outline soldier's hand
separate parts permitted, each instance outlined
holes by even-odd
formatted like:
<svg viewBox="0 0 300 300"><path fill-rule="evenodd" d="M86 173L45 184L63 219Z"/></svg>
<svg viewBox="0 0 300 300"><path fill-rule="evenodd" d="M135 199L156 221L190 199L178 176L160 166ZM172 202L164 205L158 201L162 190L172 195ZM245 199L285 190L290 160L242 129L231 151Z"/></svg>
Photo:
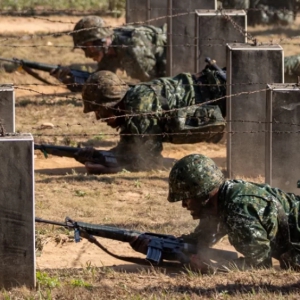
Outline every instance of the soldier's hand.
<svg viewBox="0 0 300 300"><path fill-rule="evenodd" d="M93 147L87 147L85 148L79 149L74 155L75 160L76 160L81 163L84 164L87 162L91 162L93 161L93 157L95 150Z"/></svg>
<svg viewBox="0 0 300 300"><path fill-rule="evenodd" d="M130 245L135 251L145 254L147 254L148 246L148 245L150 241L149 237L143 234L140 235L134 239L135 240L131 242Z"/></svg>
<svg viewBox="0 0 300 300"><path fill-rule="evenodd" d="M71 74L70 72L71 72L69 67L59 67L55 69L53 69L50 71L50 75L54 77L60 81L64 83L66 83L65 82Z"/></svg>

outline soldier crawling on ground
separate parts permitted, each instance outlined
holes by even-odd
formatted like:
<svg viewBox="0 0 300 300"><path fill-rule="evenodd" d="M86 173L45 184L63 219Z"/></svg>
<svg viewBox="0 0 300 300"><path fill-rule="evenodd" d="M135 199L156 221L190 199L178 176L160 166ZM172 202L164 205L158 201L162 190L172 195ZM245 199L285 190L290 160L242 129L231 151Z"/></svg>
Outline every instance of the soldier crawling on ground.
<svg viewBox="0 0 300 300"><path fill-rule="evenodd" d="M83 50L86 57L91 58L98 63L97 71L102 70L108 70L116 73L117 69L125 70L127 75L134 79L141 81L148 81L159 77L166 76L166 45L167 41L166 28L166 24L162 28L149 25L139 26L134 26L126 25L112 29L106 25L103 19L97 16L88 16L81 19L75 26L72 35L75 48L79 48ZM71 75L68 67L52 70L51 75L68 85L72 90L74 81Z"/></svg>
<svg viewBox="0 0 300 300"><path fill-rule="evenodd" d="M162 165L162 157L163 143L168 142L176 144L182 144L204 142L218 143L222 137L225 124L225 95L226 91L224 77L220 78L219 72L210 68L208 63L206 68L198 74L182 73L172 78L165 77L130 87L114 73L107 71L99 71L92 74L84 85L82 94L84 113L94 112L97 120L101 120L111 127L120 131L120 140L117 146L110 150L117 158L120 167L130 170L136 170L151 169ZM92 159L94 148L82 148L77 155L78 160L84 158L86 168L89 173L112 173L117 171L99 163L95 164ZM204 103L212 99L212 103Z"/></svg>
<svg viewBox="0 0 300 300"><path fill-rule="evenodd" d="M202 272L208 272L210 263L209 257L205 257L205 249L213 245L223 237L228 234L229 241L244 257L234 261L236 266L241 269L250 268L264 268L272 266L272 258L279 260L281 268L285 269L290 268L300 271L300 243L299 214L300 196L291 193L287 193L277 188L273 188L266 184L253 183L242 180L225 180L223 173L210 158L200 154L194 154L181 158L173 167L169 176L169 189L168 202L182 201L182 207L187 209L194 219L200 219L200 223L193 234L181 236L185 242L198 244L198 254L190 257L192 267ZM137 252L146 253L150 237L140 236L130 244Z"/></svg>

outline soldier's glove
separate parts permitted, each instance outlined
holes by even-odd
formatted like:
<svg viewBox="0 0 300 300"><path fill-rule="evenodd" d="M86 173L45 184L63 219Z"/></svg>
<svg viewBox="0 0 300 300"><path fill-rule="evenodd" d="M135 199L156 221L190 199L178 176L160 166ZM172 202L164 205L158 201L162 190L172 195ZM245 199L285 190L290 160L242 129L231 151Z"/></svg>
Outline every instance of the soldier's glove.
<svg viewBox="0 0 300 300"><path fill-rule="evenodd" d="M150 238L144 234L142 234L140 235L134 239L135 240L131 242L130 245L135 251L145 254L147 254L148 247L149 241L150 243Z"/></svg>
<svg viewBox="0 0 300 300"><path fill-rule="evenodd" d="M87 147L85 148L79 149L74 155L75 160L76 160L81 163L84 164L87 162L93 162L94 160L94 154L96 150L92 147Z"/></svg>
<svg viewBox="0 0 300 300"><path fill-rule="evenodd" d="M70 83L69 80L69 76L71 76L71 72L69 67L59 67L55 69L53 69L50 71L50 75L54 77L59 80L59 81L68 84L66 83Z"/></svg>

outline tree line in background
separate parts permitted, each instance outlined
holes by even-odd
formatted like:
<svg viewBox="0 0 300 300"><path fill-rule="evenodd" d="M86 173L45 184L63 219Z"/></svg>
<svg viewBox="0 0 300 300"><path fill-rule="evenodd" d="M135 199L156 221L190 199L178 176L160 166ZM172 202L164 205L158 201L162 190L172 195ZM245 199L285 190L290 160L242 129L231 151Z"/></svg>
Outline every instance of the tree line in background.
<svg viewBox="0 0 300 300"><path fill-rule="evenodd" d="M126 0L59 0L61 1L53 0L0 0L0 14L15 15L15 14L34 15L48 15L56 13L59 11L59 14L76 15L76 12L80 11L84 14L85 11L90 11L86 14L91 14L91 10L98 14L110 14L119 17L125 10Z"/></svg>

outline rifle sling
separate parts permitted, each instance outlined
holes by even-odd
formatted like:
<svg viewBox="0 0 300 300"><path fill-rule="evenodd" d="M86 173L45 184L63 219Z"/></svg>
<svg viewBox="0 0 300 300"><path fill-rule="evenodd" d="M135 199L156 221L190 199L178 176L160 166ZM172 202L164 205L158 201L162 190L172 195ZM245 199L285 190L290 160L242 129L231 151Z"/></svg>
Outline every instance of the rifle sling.
<svg viewBox="0 0 300 300"><path fill-rule="evenodd" d="M52 85L52 83L51 83L45 79L41 77L38 73L34 71L30 68L24 65L22 65L22 69L27 73L37 79L43 82L44 83L49 84L47 85Z"/></svg>
<svg viewBox="0 0 300 300"><path fill-rule="evenodd" d="M149 266L153 266L150 262L143 258L134 257L126 256L121 256L113 253L102 245L94 236L90 235L85 231L81 229L80 231L80 235L86 239L91 243L94 244L111 256L117 259L136 264L146 265ZM182 267L182 265L181 264L173 262L166 262L162 261L164 262L159 266L172 267L177 267L175 268Z"/></svg>

